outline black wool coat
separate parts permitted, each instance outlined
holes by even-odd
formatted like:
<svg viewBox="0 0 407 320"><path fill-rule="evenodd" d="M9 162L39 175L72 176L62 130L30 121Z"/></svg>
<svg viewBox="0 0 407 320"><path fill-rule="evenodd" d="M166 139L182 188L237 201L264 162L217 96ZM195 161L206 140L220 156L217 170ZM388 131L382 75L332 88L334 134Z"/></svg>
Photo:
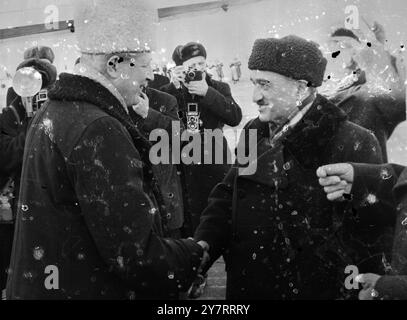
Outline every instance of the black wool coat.
<svg viewBox="0 0 407 320"><path fill-rule="evenodd" d="M121 104L110 91L90 78L62 73L58 82L49 92L50 99L36 115L28 132L21 179L21 189L7 291L7 299L145 299L176 298L179 290L186 289L194 277L202 254L202 248L191 240L171 240L163 238L159 204L145 178L143 168L146 165L129 132L122 123L104 110L116 110L123 113ZM47 265L57 269L58 277L54 288L46 287Z"/></svg>
<svg viewBox="0 0 407 320"><path fill-rule="evenodd" d="M183 126L177 115L178 107L176 98L168 94L149 87L146 91L149 101L149 111L146 120L136 114L132 108L129 108L129 113L136 125L148 140L152 130L161 129L166 131L171 138L172 136L172 128L173 122L177 122L182 130ZM159 164L161 165L152 166L159 181L164 201L166 205L166 214L165 221L169 231L178 230L183 226L184 221L183 191L180 174L181 169L178 165L169 163L168 165ZM170 153L172 145L170 141Z"/></svg>
<svg viewBox="0 0 407 320"><path fill-rule="evenodd" d="M184 202L184 206L186 213L186 234L191 236L199 223L200 215L208 203L208 197L212 189L225 177L231 166L231 152L228 146L226 138L223 136L222 146L214 143L212 150L212 164L204 164L204 157L207 146L204 145L203 129L223 129L225 124L233 127L238 126L242 119L242 112L240 107L235 101L232 96L230 86L225 83L217 81L207 77L207 82L209 87L207 95L203 98L198 97L192 98L185 88L179 90L171 83L163 87L159 90L170 94L177 98L179 109L179 116L186 128L187 126L186 120L187 102L197 102L199 106L200 118L202 120L201 133L202 148L200 164L183 165ZM215 164L215 145L217 145L222 152L222 164Z"/></svg>
<svg viewBox="0 0 407 320"><path fill-rule="evenodd" d="M210 253L215 259L219 254L224 254L227 274L227 299L343 299L357 296L357 291L345 287L345 268L353 264L361 270L371 269L383 272L382 256L389 253L392 240L394 220L387 225L375 220L375 209L368 206L362 210L355 210L351 202L335 203L328 201L323 189L319 185L316 173L318 167L325 164L349 161L375 163L382 163L380 147L374 135L365 129L347 121L344 112L319 95L311 108L278 149L271 150L268 141L268 125L260 122L258 118L248 123L245 129L257 129L257 172L251 175L239 175L237 168L233 168L222 183L216 186L210 196L209 204L202 215L201 222L195 234L195 239L207 241L211 247Z"/></svg>

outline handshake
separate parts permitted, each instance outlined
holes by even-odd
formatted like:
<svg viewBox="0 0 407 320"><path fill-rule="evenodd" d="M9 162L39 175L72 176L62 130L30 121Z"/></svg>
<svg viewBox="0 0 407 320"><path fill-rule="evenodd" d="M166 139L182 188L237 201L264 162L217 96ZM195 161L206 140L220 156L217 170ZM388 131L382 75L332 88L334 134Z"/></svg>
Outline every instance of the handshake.
<svg viewBox="0 0 407 320"><path fill-rule="evenodd" d="M206 283L206 276L204 273L205 268L209 262L210 261L210 257L208 252L209 250L209 246L207 242L203 241L198 241L197 244L201 246L204 251L199 269L198 269L196 278L195 279L192 284L187 293L188 294L188 298L193 299L195 299L201 296L205 287Z"/></svg>

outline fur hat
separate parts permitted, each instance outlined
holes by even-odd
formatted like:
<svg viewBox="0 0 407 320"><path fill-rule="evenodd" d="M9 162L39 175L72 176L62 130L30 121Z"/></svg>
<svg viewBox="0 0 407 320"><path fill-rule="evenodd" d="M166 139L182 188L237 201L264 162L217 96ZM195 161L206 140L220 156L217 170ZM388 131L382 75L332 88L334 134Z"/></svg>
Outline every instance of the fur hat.
<svg viewBox="0 0 407 320"><path fill-rule="evenodd" d="M46 59L50 61L50 64L54 62L55 57L54 53L50 47L44 46L35 46L28 49L24 52L24 58L25 60L33 58L42 59Z"/></svg>
<svg viewBox="0 0 407 320"><path fill-rule="evenodd" d="M42 78L42 89L46 88L55 83L57 76L57 70L54 65L48 62L41 59L32 58L30 59L25 60L17 66L17 70L27 67L31 67L38 71L41 74Z"/></svg>
<svg viewBox="0 0 407 320"><path fill-rule="evenodd" d="M318 87L322 85L327 62L322 53L315 42L309 41L296 36L291 35L280 39L275 38L263 39L259 39L255 41L249 61L249 69L254 70L271 71L296 80L304 80L308 82L311 87Z"/></svg>
<svg viewBox="0 0 407 320"><path fill-rule="evenodd" d="M147 52L153 50L155 39L155 24L158 19L157 10L151 6L151 0L78 0L75 7L75 28L79 46L82 53L95 54L105 54L127 52Z"/></svg>
<svg viewBox="0 0 407 320"><path fill-rule="evenodd" d="M179 66L183 64L183 63L181 55L181 50L183 47L182 45L178 45L174 50L174 51L172 55L172 59L176 65L177 66Z"/></svg>
<svg viewBox="0 0 407 320"><path fill-rule="evenodd" d="M187 61L190 59L195 57L202 56L206 59L207 55L206 50L202 44L194 42L190 42L183 46L181 50L182 63L183 62Z"/></svg>

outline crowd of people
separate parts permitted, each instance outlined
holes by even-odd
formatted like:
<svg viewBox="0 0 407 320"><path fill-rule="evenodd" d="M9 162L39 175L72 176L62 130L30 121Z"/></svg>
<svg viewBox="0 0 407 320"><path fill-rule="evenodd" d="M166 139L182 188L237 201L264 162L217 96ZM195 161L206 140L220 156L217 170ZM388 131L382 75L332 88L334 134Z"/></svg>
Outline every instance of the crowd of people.
<svg viewBox="0 0 407 320"><path fill-rule="evenodd" d="M295 35L278 38L256 39L248 63L254 103L258 105L259 116L246 123L235 150L231 150L225 136L208 144L208 132L222 132L223 126L238 127L242 120L242 109L233 97L228 83L216 80L209 75L208 53L203 43L191 42L177 46L172 56L175 67L161 76L153 69L150 42L153 33L154 11L148 1L114 1L97 0L76 7L75 30L81 54L72 73L58 73L53 63L55 58L51 48L39 46L28 49L16 71L29 67L39 72L47 99L29 112L39 93L32 97L19 96L17 88L9 88L6 107L0 115L0 186L1 190L0 241L0 283L6 299L184 299L200 297L207 282L208 270L220 257L224 258L227 277L226 299L264 300L323 299L407 299L407 169L401 165L388 163L386 144L397 125L406 120L405 73L403 60L384 49L384 29L376 23L369 44L352 30L340 28L332 32L329 47L341 57L334 62L344 74L342 79L328 91L320 89L328 79L326 72L328 61L318 44ZM197 150L184 148L180 154L176 140L167 141L173 157L167 162L152 162L150 151L160 142L149 139L158 130L181 136L181 145L196 144ZM230 65L233 84L241 79L241 63L236 57ZM349 288L345 279L348 266L356 267L358 271ZM256 146L256 153L246 166L238 158L251 152L250 146ZM106 16L116 23L106 25ZM184 161L192 152L194 161ZM235 164L229 164L234 152Z"/></svg>

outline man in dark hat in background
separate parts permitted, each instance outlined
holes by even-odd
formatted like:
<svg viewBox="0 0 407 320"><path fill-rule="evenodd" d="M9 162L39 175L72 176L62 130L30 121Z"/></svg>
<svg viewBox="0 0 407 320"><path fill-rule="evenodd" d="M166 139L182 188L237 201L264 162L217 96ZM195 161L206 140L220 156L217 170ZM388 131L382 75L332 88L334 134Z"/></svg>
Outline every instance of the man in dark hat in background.
<svg viewBox="0 0 407 320"><path fill-rule="evenodd" d="M0 288L4 290L6 282L6 270L9 264L13 237L14 222L20 185L20 180L26 134L28 127L33 115L30 111L40 108L45 101L47 89L56 81L57 73L55 66L51 64L53 60L54 56L51 49L46 47L34 47L26 51L24 55L26 59L17 67L17 71L26 67L31 67L40 73L42 81L41 91L33 97L23 98L17 95L12 87L8 89L7 100L7 106L0 115L0 193L4 202L1 209L0 222ZM4 215L8 212L7 217Z"/></svg>
<svg viewBox="0 0 407 320"><path fill-rule="evenodd" d="M256 39L249 62L249 67L254 88L253 101L259 105L259 117L246 124L239 146L257 143L256 172L252 174L237 166L230 171L224 181L211 192L209 205L202 214L201 223L195 233L195 239L206 242L212 262L222 253L225 259L227 274L227 299L332 299L357 297L357 291L345 286L345 267L355 265L361 270L373 269L383 271L382 258L385 227L368 215L364 216L354 212L351 203L336 204L328 201L314 173L319 166L340 159L378 163L382 162L380 146L375 136L365 129L346 120L346 114L317 92L323 81L327 61L315 43L295 36L289 36L279 39ZM247 129L257 129L257 136L254 141L248 137ZM374 246L375 241L381 244Z"/></svg>
<svg viewBox="0 0 407 320"><path fill-rule="evenodd" d="M229 85L211 79L206 73L206 50L202 44L191 42L182 47L178 46L174 51L173 59L177 66L173 71L172 83L161 88L161 90L177 97L179 108L179 117L182 121L186 129L202 135L202 158L200 163L184 166L185 197L187 202L186 209L190 216L189 224L186 232L191 236L199 223L200 214L206 206L209 193L215 185L223 179L230 166L228 165L227 158L231 156L225 137L223 141L223 164L215 164L214 158L211 164L205 165L203 158L205 151L203 135L205 129L223 129L225 124L233 127L238 125L242 118L241 109L233 99ZM199 117L197 121L197 128L191 128L190 116L191 110L189 109L191 105L196 106ZM200 76L196 79L188 79L188 71L193 71Z"/></svg>
<svg viewBox="0 0 407 320"><path fill-rule="evenodd" d="M182 172L185 217L184 230L184 235L192 236L199 223L201 213L207 204L209 194L213 187L223 179L230 167L231 153L225 138L222 134L222 146L215 140L212 146L212 150L208 150L208 146L205 142L204 130L209 129L213 130L218 129L222 130L225 124L233 127L239 125L242 118L241 109L232 97L229 85L212 79L206 74L207 64L207 53L205 47L199 43L192 42L182 46L176 46L172 57L176 65L172 72L171 83L161 88L161 90L177 97L179 108L179 117L187 130L193 134L201 135L201 153L199 162L186 165L181 164ZM190 296L195 298L201 295L206 283L207 274L200 277L191 289ZM216 163L215 156L218 151L222 151L222 163ZM205 154L211 152L212 156L210 165L205 163ZM191 71L196 74L198 78L190 78Z"/></svg>
<svg viewBox="0 0 407 320"><path fill-rule="evenodd" d="M55 57L54 53L50 47L44 46L35 46L25 50L23 57L24 57L24 60L35 59L43 60L45 62L52 64L54 63ZM7 92L6 105L9 106L11 105L13 101L19 95L17 95L12 87L10 87Z"/></svg>

